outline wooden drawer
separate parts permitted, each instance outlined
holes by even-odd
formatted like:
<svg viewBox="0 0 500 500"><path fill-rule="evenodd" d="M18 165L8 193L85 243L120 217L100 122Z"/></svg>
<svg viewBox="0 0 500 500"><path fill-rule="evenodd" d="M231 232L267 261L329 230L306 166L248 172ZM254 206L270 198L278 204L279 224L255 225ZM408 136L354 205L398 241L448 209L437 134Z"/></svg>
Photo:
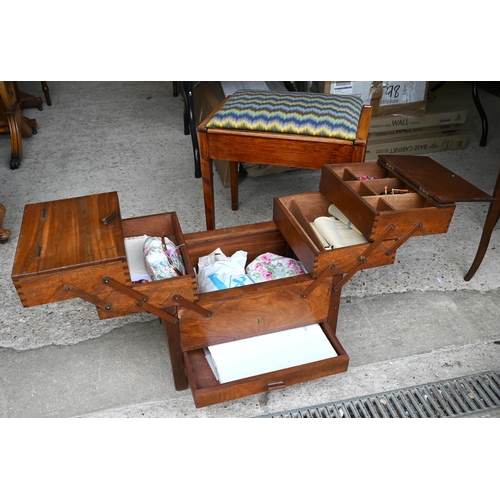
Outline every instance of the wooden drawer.
<svg viewBox="0 0 500 500"><path fill-rule="evenodd" d="M363 234L368 240L373 241L389 226L394 225L398 234L402 234L418 224L422 224L418 230L418 234L437 234L447 232L455 209L455 203L440 206L421 193L414 190L390 171L376 162L368 162L360 164L340 165L325 165L320 179L320 189L331 202L335 204ZM405 194L385 194L387 188L388 193L395 189L409 191ZM379 177L379 179L359 180L365 178Z"/></svg>
<svg viewBox="0 0 500 500"><path fill-rule="evenodd" d="M219 383L207 362L203 349L191 350L184 353L184 363L194 401L197 408L220 403L231 400L237 399L267 391L281 389L291 385L328 376L347 371L350 359L328 323L321 325L326 336L337 353L337 357L280 370L227 383Z"/></svg>
<svg viewBox="0 0 500 500"><path fill-rule="evenodd" d="M190 308L178 308L180 344L183 353L185 368L196 405L203 406L246 396L268 390L272 387L281 387L347 370L348 358L335 336L336 314L331 314L332 302L338 301L340 293L332 294L332 285L334 278L330 277L316 284L310 273L231 289L200 293L196 305L210 312L210 318ZM205 358L204 347L307 325L315 323L323 324L327 336L339 355L335 358L224 384L220 384L215 378ZM287 242L274 222L261 223L185 235L187 248L192 262L198 262L198 258L208 254L218 247L228 256L240 249L248 252L247 264L262 253L269 252L284 256L294 257ZM305 293L313 283L317 285L309 293Z"/></svg>
<svg viewBox="0 0 500 500"><path fill-rule="evenodd" d="M328 216L328 208L332 203L321 191L312 192L275 198L274 202L273 219L295 253L309 273L315 278L329 267L336 274L348 273L353 267L360 265L360 258L364 258L371 244L366 243L328 250L319 242L310 224L319 216ZM390 264L394 262L395 252L388 253L389 244L376 246L362 265L357 270Z"/></svg>
<svg viewBox="0 0 500 500"><path fill-rule="evenodd" d="M315 280L308 274L302 275L218 291L199 293L197 304L213 314L208 318L193 310L186 308L180 308L178 313L181 327L181 343L184 351L286 329L325 321L328 315L331 286L331 278L323 281L309 294L303 298L304 293ZM185 235L187 248L192 262L197 264L199 257L206 255L219 247L228 257L238 250L248 251L247 264L263 253L270 252L283 256L294 257L286 240L273 222L265 222L226 229L213 230Z"/></svg>
<svg viewBox="0 0 500 500"><path fill-rule="evenodd" d="M402 235L411 230L411 236L444 233L448 230L455 208L455 202L464 201L492 201L490 196L427 156L383 155L375 162L329 165L324 166L320 181L320 191L346 215L368 240L373 241L378 237L390 226L394 226L394 232Z"/></svg>
<svg viewBox="0 0 500 500"><path fill-rule="evenodd" d="M123 237L127 238L147 234L153 236L166 236L177 245L180 245L180 249L187 275L145 283L130 284L130 288L146 297L149 305L162 310L174 296L180 296L191 301L196 301L198 297L198 291L194 268L187 250L184 237L175 211L161 214L131 218L122 220ZM144 312L144 305L139 305L135 298L116 290L111 290L102 282L96 290L101 299L113 305L111 309L97 308L99 316L102 319L136 313Z"/></svg>
<svg viewBox="0 0 500 500"><path fill-rule="evenodd" d="M12 274L13 281L23 305L27 307L80 297L96 305L100 318L106 318L144 311L137 299L123 292L134 290L147 299L148 306L161 307L174 294L182 294L193 301L197 296L196 282L185 246L182 232L175 213L170 213L125 220L121 219L117 192L111 192L87 196L27 205L25 209ZM124 238L148 233L152 236L167 236L180 246L189 275L138 285L132 285L126 257ZM115 282L124 289L119 291L112 287Z"/></svg>

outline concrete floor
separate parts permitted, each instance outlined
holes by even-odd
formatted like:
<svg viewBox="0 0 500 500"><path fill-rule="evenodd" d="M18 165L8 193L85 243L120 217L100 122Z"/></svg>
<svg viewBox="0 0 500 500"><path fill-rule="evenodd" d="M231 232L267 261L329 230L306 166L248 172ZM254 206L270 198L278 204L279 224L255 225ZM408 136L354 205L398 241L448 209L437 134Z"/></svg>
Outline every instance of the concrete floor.
<svg viewBox="0 0 500 500"><path fill-rule="evenodd" d="M195 179L190 137L183 134L183 103L172 95L171 82L49 82L53 106L25 111L25 116L38 120L38 134L23 141L24 157L19 170L9 169L10 147L8 136L0 137L1 180L0 201L7 209L4 226L13 232L8 243L0 246L0 286L3 306L0 312L0 417L250 417L492 370L500 368L499 322L500 310L500 230L495 230L484 262L470 283L463 280L476 252L488 205L459 203L448 234L410 239L398 252L395 265L359 272L343 290L337 335L352 359L348 372L277 391L196 410L189 390L177 392L173 386L166 344L158 319L148 314L101 321L92 306L78 299L23 310L10 278L24 204L117 190L124 218L176 210L184 233L203 230L205 225L200 179ZM468 83L450 82L438 91L469 110L465 126L471 140L467 149L429 155L491 194L499 169L500 137L500 98L484 92L480 93L490 124L487 148L479 147L481 126ZM240 185L240 210L232 213L228 191L215 175L217 227L227 227L272 219L272 197L318 189L319 171L296 170L266 177L243 179ZM42 96L39 82L20 82L21 90Z"/></svg>

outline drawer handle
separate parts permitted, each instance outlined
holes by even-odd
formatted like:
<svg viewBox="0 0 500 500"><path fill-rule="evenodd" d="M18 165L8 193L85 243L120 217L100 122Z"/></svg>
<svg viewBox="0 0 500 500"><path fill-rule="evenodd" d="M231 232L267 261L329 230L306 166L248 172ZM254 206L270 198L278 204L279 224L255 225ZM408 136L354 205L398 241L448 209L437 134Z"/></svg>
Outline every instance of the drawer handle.
<svg viewBox="0 0 500 500"><path fill-rule="evenodd" d="M268 391L280 389L286 387L286 384L282 381L278 381L274 382L271 382L266 385L266 390L268 390Z"/></svg>
<svg viewBox="0 0 500 500"><path fill-rule="evenodd" d="M102 222L106 227L112 219L116 216L116 212L114 211L112 211L102 219Z"/></svg>

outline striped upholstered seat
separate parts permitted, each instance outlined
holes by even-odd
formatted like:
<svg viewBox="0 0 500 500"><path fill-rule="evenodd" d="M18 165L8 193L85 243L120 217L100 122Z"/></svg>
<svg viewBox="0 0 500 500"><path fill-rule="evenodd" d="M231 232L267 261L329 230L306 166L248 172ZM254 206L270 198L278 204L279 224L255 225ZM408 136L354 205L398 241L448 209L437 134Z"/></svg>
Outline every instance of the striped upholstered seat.
<svg viewBox="0 0 500 500"><path fill-rule="evenodd" d="M229 162L229 184L231 188L231 208L238 211L238 172L240 163L249 163L321 170L325 164L364 162L372 109L357 97L315 93L240 90L227 98L202 121L197 129L200 148L200 160L207 230L215 229L214 200L213 160L224 160Z"/></svg>
<svg viewBox="0 0 500 500"><path fill-rule="evenodd" d="M358 125L363 105L362 100L355 96L341 96L329 94L288 92L271 92L252 90L239 90L233 94L213 116L207 124L207 128L217 128L272 132L325 137L352 141L356 140Z"/></svg>

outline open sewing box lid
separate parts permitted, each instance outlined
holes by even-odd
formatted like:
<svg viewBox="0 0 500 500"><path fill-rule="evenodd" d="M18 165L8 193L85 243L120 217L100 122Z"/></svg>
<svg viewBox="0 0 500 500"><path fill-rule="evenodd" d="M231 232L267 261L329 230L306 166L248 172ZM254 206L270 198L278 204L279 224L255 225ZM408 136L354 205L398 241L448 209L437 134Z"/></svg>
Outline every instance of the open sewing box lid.
<svg viewBox="0 0 500 500"><path fill-rule="evenodd" d="M125 249L118 197L116 192L105 193L26 205L25 209L12 273L13 277L47 273L51 271L79 267L99 262L126 261Z"/></svg>
<svg viewBox="0 0 500 500"><path fill-rule="evenodd" d="M452 204L456 202L485 202L494 201L494 198L429 157L425 156L397 155L379 155L377 163L392 171L415 189L428 196L441 205Z"/></svg>
<svg viewBox="0 0 500 500"><path fill-rule="evenodd" d="M105 193L26 205L23 216L12 272L12 279L24 307L27 307L74 298L72 294L64 292L75 286L82 293L90 293L104 275L125 283L129 277L118 198L117 192Z"/></svg>

